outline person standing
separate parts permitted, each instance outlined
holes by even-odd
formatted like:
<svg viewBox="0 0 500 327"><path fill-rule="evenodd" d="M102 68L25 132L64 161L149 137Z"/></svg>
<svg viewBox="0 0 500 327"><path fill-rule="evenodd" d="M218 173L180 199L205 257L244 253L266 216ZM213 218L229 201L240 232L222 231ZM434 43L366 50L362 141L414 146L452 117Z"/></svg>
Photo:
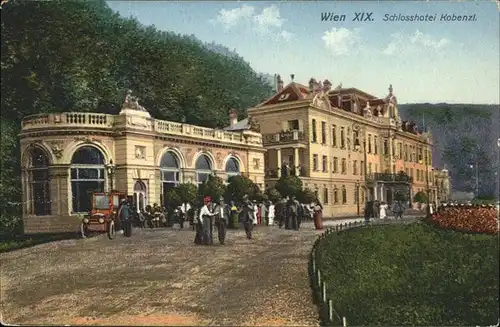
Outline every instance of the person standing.
<svg viewBox="0 0 500 327"><path fill-rule="evenodd" d="M285 228L288 229L298 230L299 228L298 215L300 214L299 209L300 203L296 200L295 196L292 196L288 202L287 209L287 216L285 224Z"/></svg>
<svg viewBox="0 0 500 327"><path fill-rule="evenodd" d="M254 199L253 204L253 226L256 226L258 223L258 210L259 212L258 207L256 202Z"/></svg>
<svg viewBox="0 0 500 327"><path fill-rule="evenodd" d="M272 226L274 225L275 211L275 205L271 202L273 201L268 200L267 207L267 224L268 226Z"/></svg>
<svg viewBox="0 0 500 327"><path fill-rule="evenodd" d="M382 219L386 219L387 217L387 212L388 206L385 202L381 202L379 208L379 218Z"/></svg>
<svg viewBox="0 0 500 327"><path fill-rule="evenodd" d="M396 221L399 217L402 221L403 218L401 217L403 216L404 208L402 202L399 201L395 201L394 205L393 203L392 211L394 214Z"/></svg>
<svg viewBox="0 0 500 327"><path fill-rule="evenodd" d="M123 227L123 232L125 237L130 237L132 233L132 229L131 214L129 205L127 200L125 198L122 202L122 205L119 210L118 215L119 218Z"/></svg>
<svg viewBox="0 0 500 327"><path fill-rule="evenodd" d="M179 221L180 227L182 230L184 223L184 221L187 220L188 216L188 213L191 209L191 205L188 203L190 202L185 202L181 205L180 210Z"/></svg>
<svg viewBox="0 0 500 327"><path fill-rule="evenodd" d="M239 227L239 211L234 201L231 201L230 204L230 220L228 224L230 227L234 229L238 229Z"/></svg>
<svg viewBox="0 0 500 327"><path fill-rule="evenodd" d="M366 199L365 202L364 214L364 218L366 223L369 223L370 217L371 219L374 215L373 210L373 201L368 201L368 199Z"/></svg>
<svg viewBox="0 0 500 327"><path fill-rule="evenodd" d="M212 237L213 233L212 227L213 228L212 218L215 214L209 210L211 209L212 203L211 197L204 197L204 204L200 210L199 217L201 221L202 225L202 244L207 245L213 245L213 241Z"/></svg>
<svg viewBox="0 0 500 327"><path fill-rule="evenodd" d="M287 201L284 197L283 199L279 200L276 205L275 208L275 215L278 220L278 224L279 228L282 228L285 223L286 209L286 205Z"/></svg>
<svg viewBox="0 0 500 327"><path fill-rule="evenodd" d="M264 200L260 205L260 212L261 220L261 224L264 225L268 226L269 225L268 218L268 204Z"/></svg>
<svg viewBox="0 0 500 327"><path fill-rule="evenodd" d="M216 215L216 226L218 230L218 238L221 245L224 245L226 235L227 227L227 223L230 216L230 209L224 202L222 196L219 200L219 202L216 206L214 212Z"/></svg>
<svg viewBox="0 0 500 327"><path fill-rule="evenodd" d="M377 219L379 218L380 208L380 202L377 200L376 199L373 203L373 207L372 210L374 218Z"/></svg>
<svg viewBox="0 0 500 327"><path fill-rule="evenodd" d="M320 230L323 229L323 207L318 198L317 197L313 206L314 214L314 223L316 230Z"/></svg>
<svg viewBox="0 0 500 327"><path fill-rule="evenodd" d="M245 229L246 234L248 239L252 239L252 233L254 224L255 214L254 204L249 200L248 195L244 195L243 198L242 211L243 221Z"/></svg>

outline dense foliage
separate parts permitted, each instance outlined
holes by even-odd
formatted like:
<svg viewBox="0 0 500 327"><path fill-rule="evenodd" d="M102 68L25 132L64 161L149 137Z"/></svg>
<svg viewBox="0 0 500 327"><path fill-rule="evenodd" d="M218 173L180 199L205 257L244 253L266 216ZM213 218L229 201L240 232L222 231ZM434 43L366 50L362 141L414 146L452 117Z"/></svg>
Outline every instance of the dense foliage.
<svg viewBox="0 0 500 327"><path fill-rule="evenodd" d="M444 103L434 104L407 104L399 105L399 110L403 119L412 120L419 123L420 127L431 132L434 141L433 156L434 165L441 168L446 165L451 174L453 189L457 191L464 191L471 192L475 190L475 169L470 166L478 164L479 176L479 195L497 197L495 188L497 184L490 182L499 178L494 176L496 168L500 163L497 158L497 140L500 136L500 112L498 104L494 105L448 104Z"/></svg>
<svg viewBox="0 0 500 327"><path fill-rule="evenodd" d="M231 176L228 180L228 184L226 188L225 198L229 201L233 200L237 203L241 203L244 195L248 195L251 200L262 200L262 193L257 185L252 180L245 176L237 175L239 176Z"/></svg>
<svg viewBox="0 0 500 327"><path fill-rule="evenodd" d="M161 32L152 27L141 26L136 20L123 18L109 8L104 1L11 1L1 6L1 37L1 162L0 213L3 221L13 222L12 218L19 214L20 188L20 156L17 135L20 130L20 119L27 115L50 112L74 111L118 113L126 90L131 89L155 118L179 121L210 127L221 127L228 124L228 109L237 108L242 116L245 109L258 103L270 95L271 89L267 80L255 72L242 58L212 51L198 40L168 32ZM2 222L0 228L5 231L6 225Z"/></svg>
<svg viewBox="0 0 500 327"><path fill-rule="evenodd" d="M475 233L498 234L499 230L498 211L495 206L477 205L463 205L459 206L443 206L426 221L440 228L450 229L463 232Z"/></svg>
<svg viewBox="0 0 500 327"><path fill-rule="evenodd" d="M298 177L294 175L287 176L283 176L276 182L275 189L280 193L282 197L290 197L294 196L299 198L303 190L303 185L302 180Z"/></svg>
<svg viewBox="0 0 500 327"><path fill-rule="evenodd" d="M486 235L471 235L448 230L438 229L423 223L404 225L388 225L348 230L339 234L331 234L319 243L316 262L327 285L327 294L332 294L333 307L340 317L345 316L349 325L356 326L458 326L495 325L499 316L499 283L498 276L500 255L497 237Z"/></svg>
<svg viewBox="0 0 500 327"><path fill-rule="evenodd" d="M226 186L223 179L219 177L214 175L210 175L208 180L200 184L197 191L197 201L196 205L201 206L205 197L210 197L213 202L219 202L220 199L223 198L226 193Z"/></svg>
<svg viewBox="0 0 500 327"><path fill-rule="evenodd" d="M420 191L416 193L413 198L413 201L417 203L426 203L427 201L427 194L425 192L421 191Z"/></svg>

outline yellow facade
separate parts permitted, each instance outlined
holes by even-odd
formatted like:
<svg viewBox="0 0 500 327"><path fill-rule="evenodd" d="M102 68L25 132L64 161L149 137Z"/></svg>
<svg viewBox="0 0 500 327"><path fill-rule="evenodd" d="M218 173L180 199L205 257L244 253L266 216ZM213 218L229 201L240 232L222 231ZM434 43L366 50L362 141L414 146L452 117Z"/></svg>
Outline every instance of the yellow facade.
<svg viewBox="0 0 500 327"><path fill-rule="evenodd" d="M261 105L248 109L249 116L257 122L263 135L264 145L267 150L266 157L266 187L274 185L285 169L298 176L302 179L304 186L315 191L323 205L325 216L349 216L362 214L366 200L377 200L391 202L395 191L400 191L400 184L387 181L403 171L414 180L408 184L410 190L408 196L412 197L418 191L427 189L427 180L429 187L430 201L436 201L436 189L432 164L432 143L430 135L404 131L401 125L395 98L392 93L384 100L378 99L357 89L346 89L338 88L332 91L327 84L314 85L315 81L308 87L295 83L278 89L275 96ZM338 101L343 101L341 110L335 103L336 95ZM379 105L370 107L370 101ZM375 111L382 113L375 117ZM427 170L428 180L424 177Z"/></svg>
<svg viewBox="0 0 500 327"><path fill-rule="evenodd" d="M101 191L117 190L142 201L141 205L161 203L165 185L187 182L196 183L207 174L213 173L225 179L228 175L226 171L228 162L234 163L231 173L244 174L264 188L264 151L261 134L251 131L231 132L154 119L147 112L125 108L119 115L80 113L43 114L26 117L22 122L22 130L20 134L23 190L23 218L26 233L43 232L76 231L80 223L81 208L85 207L75 190L94 185ZM178 164L176 168L162 168L160 164L166 154ZM79 160L91 160L80 153L88 153L99 157L95 164L74 164ZM201 171L196 168L200 158L207 159L209 171Z"/></svg>

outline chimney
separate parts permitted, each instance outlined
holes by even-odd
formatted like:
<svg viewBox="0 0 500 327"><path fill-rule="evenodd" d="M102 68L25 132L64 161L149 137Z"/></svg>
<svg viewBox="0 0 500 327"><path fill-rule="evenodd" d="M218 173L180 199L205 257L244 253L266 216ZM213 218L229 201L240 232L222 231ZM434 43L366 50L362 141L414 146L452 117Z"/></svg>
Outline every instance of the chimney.
<svg viewBox="0 0 500 327"><path fill-rule="evenodd" d="M229 112L229 119L230 127L233 127L238 121L238 115L236 110L235 109L231 109Z"/></svg>
<svg viewBox="0 0 500 327"><path fill-rule="evenodd" d="M276 93L278 93L283 89L284 83L283 85L283 80L281 78L279 74L276 77Z"/></svg>

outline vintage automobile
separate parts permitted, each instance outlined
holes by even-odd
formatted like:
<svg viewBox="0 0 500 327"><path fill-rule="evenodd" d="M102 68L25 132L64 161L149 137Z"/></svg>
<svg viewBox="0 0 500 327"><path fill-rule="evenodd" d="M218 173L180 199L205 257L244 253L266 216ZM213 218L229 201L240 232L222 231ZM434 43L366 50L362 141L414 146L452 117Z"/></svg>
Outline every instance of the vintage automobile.
<svg viewBox="0 0 500 327"><path fill-rule="evenodd" d="M92 208L88 215L83 217L80 229L81 235L84 238L93 232L107 233L109 239L113 239L116 235L116 231L121 229L120 226L120 222L117 216L117 213L119 205L122 200L127 198L126 194L114 191L110 193L92 193Z"/></svg>

